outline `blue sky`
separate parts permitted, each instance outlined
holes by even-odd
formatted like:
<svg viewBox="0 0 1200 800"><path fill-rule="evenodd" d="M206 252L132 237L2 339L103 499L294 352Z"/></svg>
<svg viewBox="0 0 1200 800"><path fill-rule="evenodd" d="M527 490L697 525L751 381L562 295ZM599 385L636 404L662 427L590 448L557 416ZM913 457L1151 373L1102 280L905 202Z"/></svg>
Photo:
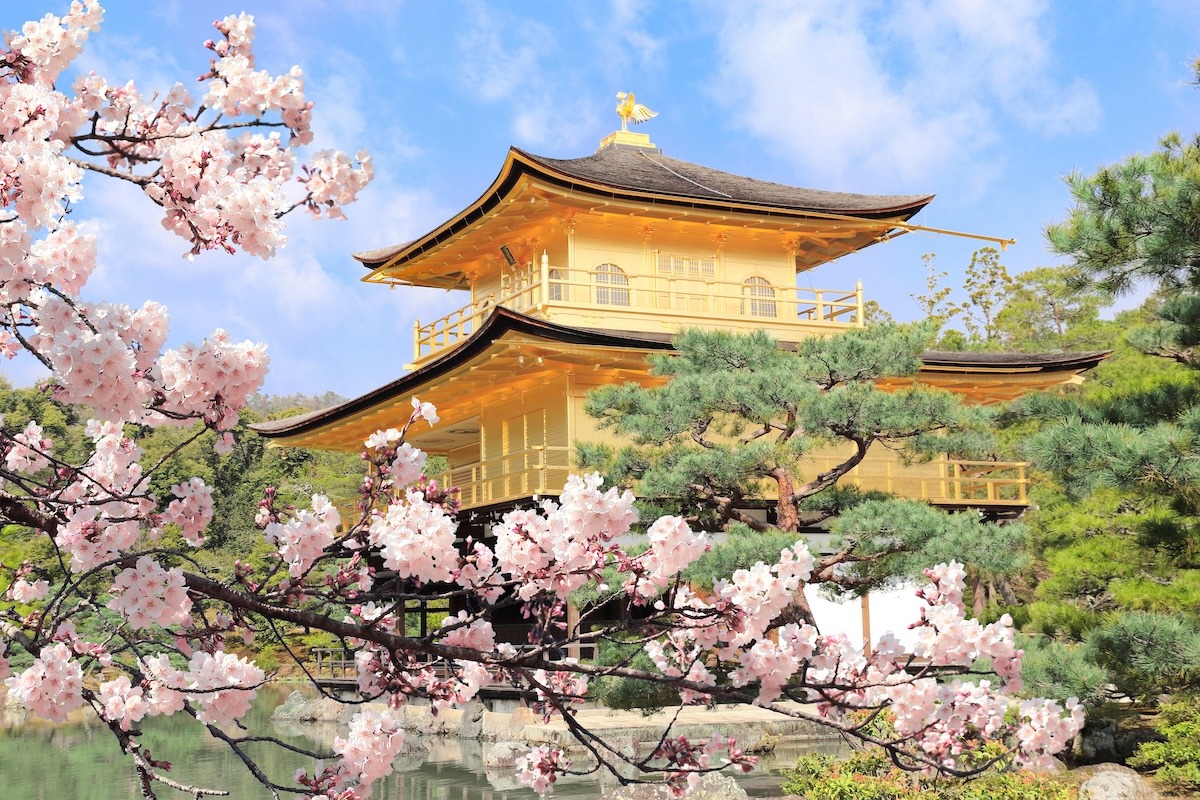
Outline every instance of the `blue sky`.
<svg viewBox="0 0 1200 800"><path fill-rule="evenodd" d="M372 151L377 178L344 222L315 222L293 215L289 246L271 261L212 254L184 262L185 243L162 230L152 207L132 187L89 182L79 213L100 231L102 263L88 290L93 299L166 302L172 313L171 342L198 340L216 327L268 344L273 366L265 390L272 393L335 391L351 397L398 377L410 355L413 317L436 318L466 301L439 290L390 290L360 283L364 271L349 253L404 241L430 229L478 196L495 176L510 144L554 158L587 155L617 124L614 94L629 89L661 116L640 127L668 155L759 178L812 187L873 193L937 193L916 223L1018 239L1002 260L1012 274L1052 262L1040 230L1063 215L1070 202L1060 177L1151 149L1166 130L1199 131L1200 89L1187 84L1191 61L1200 54L1200 5L1188 0L1062 0L839 0L803 2L386 2L378 0L109 1L104 25L80 62L115 83L134 78L144 89L191 81L206 69L212 19L243 10L256 15L258 63L277 72L300 63L316 108L317 146ZM869 295L902 320L914 318L924 275L920 254L932 251L955 282L979 242L912 233L801 277L807 286L848 289L860 277ZM29 0L0 6L0 27L15 29L27 16L64 12L67 1ZM36 377L29 365L11 362L4 371L18 385Z"/></svg>

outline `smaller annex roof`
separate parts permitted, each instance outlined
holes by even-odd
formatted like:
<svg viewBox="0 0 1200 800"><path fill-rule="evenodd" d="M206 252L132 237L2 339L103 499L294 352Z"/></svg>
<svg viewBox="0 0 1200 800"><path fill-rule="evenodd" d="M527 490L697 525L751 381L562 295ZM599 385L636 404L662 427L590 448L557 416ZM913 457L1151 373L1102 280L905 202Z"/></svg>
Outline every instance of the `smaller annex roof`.
<svg viewBox="0 0 1200 800"><path fill-rule="evenodd" d="M308 437L356 416L397 403L403 404L424 386L486 353L503 335L516 332L561 345L626 348L643 351L672 350L671 336L569 327L529 317L499 306L470 338L443 357L359 397L328 408L278 420L253 424L251 428L264 437L305 445ZM899 388L917 381L937 386L980 393L982 402L995 402L1012 398L1030 390L1069 382L1082 371L1094 367L1110 355L1110 351L1035 354L928 351L922 354L923 366L915 377L883 380L880 388ZM1008 387L991 384L1023 377L1025 382ZM943 373L960 373L942 378Z"/></svg>
<svg viewBox="0 0 1200 800"><path fill-rule="evenodd" d="M1030 353L998 352L967 352L926 350L921 355L924 370L1003 369L1007 370L1038 371L1071 369L1084 370L1093 368L1113 351Z"/></svg>
<svg viewBox="0 0 1200 800"><path fill-rule="evenodd" d="M454 217L420 237L404 243L354 253L354 257L372 271L400 265L439 246L489 214L510 196L523 178L533 178L561 192L653 204L657 208L676 206L682 209L706 209L798 218L906 222L933 199L933 194L895 195L872 195L809 189L741 176L666 156L657 148L609 144L588 157L559 159L536 155L511 147L498 176L480 197ZM889 230L888 224L882 224L854 247L865 246Z"/></svg>

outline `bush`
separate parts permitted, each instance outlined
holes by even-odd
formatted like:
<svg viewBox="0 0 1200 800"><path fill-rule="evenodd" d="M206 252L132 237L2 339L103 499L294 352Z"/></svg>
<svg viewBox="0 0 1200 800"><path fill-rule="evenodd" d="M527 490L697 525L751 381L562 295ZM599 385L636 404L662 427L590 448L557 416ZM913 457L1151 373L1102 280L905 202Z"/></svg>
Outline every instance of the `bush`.
<svg viewBox="0 0 1200 800"><path fill-rule="evenodd" d="M801 757L794 769L787 772L781 788L784 792L813 800L1075 800L1078 796L1078 788L1049 775L1020 771L990 772L971 780L938 779L928 780L894 767L882 749L873 747L856 753L844 760L821 754Z"/></svg>
<svg viewBox="0 0 1200 800"><path fill-rule="evenodd" d="M621 710L640 709L648 713L679 702L679 695L662 684L621 677L607 676L591 682L591 696L607 707ZM651 672L658 672L656 667L640 645L601 642L597 662L604 665L622 664Z"/></svg>
<svg viewBox="0 0 1200 800"><path fill-rule="evenodd" d="M1085 653L1088 659L1108 671L1118 691L1134 699L1147 700L1161 694L1195 689L1200 682L1200 630L1189 620L1181 617L1147 612L1125 612L1113 616L1102 625L1088 633L1085 639Z"/></svg>
<svg viewBox="0 0 1200 800"><path fill-rule="evenodd" d="M1200 695L1190 694L1176 699L1162 706L1154 728L1165 737L1165 741L1143 743L1129 761L1131 767L1155 769L1155 779L1165 787L1174 792L1191 794L1200 793Z"/></svg>
<svg viewBox="0 0 1200 800"><path fill-rule="evenodd" d="M1091 712L1106 699L1106 689L1110 679L1108 671L1088 659L1083 647L1037 637L1020 637L1018 644L1026 651L1022 664L1022 675L1025 685L1024 695L1058 698L1077 697Z"/></svg>

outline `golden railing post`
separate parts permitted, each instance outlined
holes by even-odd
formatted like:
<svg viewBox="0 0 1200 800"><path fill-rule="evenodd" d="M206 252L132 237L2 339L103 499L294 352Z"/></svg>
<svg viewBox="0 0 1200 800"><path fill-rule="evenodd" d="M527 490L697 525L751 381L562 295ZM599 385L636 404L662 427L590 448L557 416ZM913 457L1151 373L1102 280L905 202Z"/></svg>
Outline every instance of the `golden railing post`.
<svg viewBox="0 0 1200 800"><path fill-rule="evenodd" d="M856 283L856 318L858 327L865 327L865 312L863 292L863 286L860 279Z"/></svg>
<svg viewBox="0 0 1200 800"><path fill-rule="evenodd" d="M414 362L420 360L421 353L420 352L420 336L421 326L419 320L414 320L414 331L413 335L414 349Z"/></svg>
<svg viewBox="0 0 1200 800"><path fill-rule="evenodd" d="M545 307L551 295L549 280L549 267L548 252L544 250L540 260L541 284L540 290L538 294L538 304Z"/></svg>

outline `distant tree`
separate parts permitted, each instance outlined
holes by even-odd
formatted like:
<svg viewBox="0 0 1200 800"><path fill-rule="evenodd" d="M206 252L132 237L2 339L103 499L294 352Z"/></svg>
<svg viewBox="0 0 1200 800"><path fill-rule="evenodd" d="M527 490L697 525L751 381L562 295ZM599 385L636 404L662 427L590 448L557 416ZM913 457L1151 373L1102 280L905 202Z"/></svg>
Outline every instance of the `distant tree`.
<svg viewBox="0 0 1200 800"><path fill-rule="evenodd" d="M247 407L265 418L273 416L282 412L290 412L296 409L302 409L306 411L324 409L344 402L346 398L341 395L331 391L315 395L300 393L285 395L255 394L247 400Z"/></svg>
<svg viewBox="0 0 1200 800"><path fill-rule="evenodd" d="M1099 310L1105 305L1103 295L1093 287L1081 285L1070 267L1040 267L1017 275L1006 291L1006 298L995 320L996 331L1004 348L1024 352L1043 352L1049 350L1069 351L1074 349L1098 347L1103 334L1098 330Z"/></svg>
<svg viewBox="0 0 1200 800"><path fill-rule="evenodd" d="M1000 252L992 247L984 247L974 252L965 271L964 287L968 300L960 306L964 324L971 339L988 346L996 345L998 337L997 318L1007 298L1012 285L1012 280L1000 259Z"/></svg>
<svg viewBox="0 0 1200 800"><path fill-rule="evenodd" d="M921 256L926 271L925 294L910 294L923 313L925 319L933 321L939 328L964 310L961 306L949 300L954 287L942 285L942 281L948 276L947 272L937 270L935 253L926 253Z"/></svg>
<svg viewBox="0 0 1200 800"><path fill-rule="evenodd" d="M884 309L878 301L874 300L867 300L864 304L864 320L865 324L889 323L894 323L895 319L893 315Z"/></svg>

